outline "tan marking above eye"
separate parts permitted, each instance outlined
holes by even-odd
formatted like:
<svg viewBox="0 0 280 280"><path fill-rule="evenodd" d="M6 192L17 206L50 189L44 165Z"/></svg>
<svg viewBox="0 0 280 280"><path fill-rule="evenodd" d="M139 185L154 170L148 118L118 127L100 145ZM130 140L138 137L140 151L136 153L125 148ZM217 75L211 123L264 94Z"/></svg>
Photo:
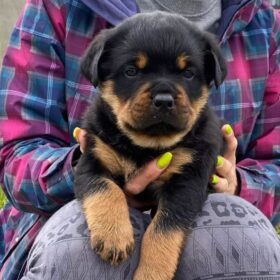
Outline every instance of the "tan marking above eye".
<svg viewBox="0 0 280 280"><path fill-rule="evenodd" d="M188 56L184 53L183 53L179 55L176 60L176 64L179 69L182 70L186 69L187 65L188 60L187 62Z"/></svg>
<svg viewBox="0 0 280 280"><path fill-rule="evenodd" d="M148 62L148 57L146 53L141 52L139 53L138 54L136 60L136 65L139 69L143 69L147 66Z"/></svg>

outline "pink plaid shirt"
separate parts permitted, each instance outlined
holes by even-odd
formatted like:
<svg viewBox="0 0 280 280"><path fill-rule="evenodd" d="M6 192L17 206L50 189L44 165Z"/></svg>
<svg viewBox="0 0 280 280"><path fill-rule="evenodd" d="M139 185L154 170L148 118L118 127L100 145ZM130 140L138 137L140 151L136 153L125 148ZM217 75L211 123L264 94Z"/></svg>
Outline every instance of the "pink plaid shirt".
<svg viewBox="0 0 280 280"><path fill-rule="evenodd" d="M79 125L81 116L96 91L79 73L79 59L96 33L109 25L102 17L97 15L79 0L28 0L12 34L10 44L5 55L0 77L0 183L10 201L0 213L1 227L0 232L1 238L0 243L1 279L15 279L21 274L28 252L36 235L47 218L60 207L73 198L73 178L72 159L77 146L72 136L73 129ZM265 0L243 1L237 10L230 14L224 10L224 15L221 20L220 39L220 46L228 64L228 76L220 88L211 92L210 100L218 116L232 125L238 139L237 166L241 179L241 196L263 211L275 226L280 222L280 17Z"/></svg>

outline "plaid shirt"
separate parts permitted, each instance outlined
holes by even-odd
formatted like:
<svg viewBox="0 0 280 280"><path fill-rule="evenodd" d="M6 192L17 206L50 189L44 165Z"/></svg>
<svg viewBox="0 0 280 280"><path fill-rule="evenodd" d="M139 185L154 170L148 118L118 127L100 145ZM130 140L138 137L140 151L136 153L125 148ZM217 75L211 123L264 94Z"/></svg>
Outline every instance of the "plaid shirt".
<svg viewBox="0 0 280 280"><path fill-rule="evenodd" d="M104 19L96 15L79 0L29 0L16 24L3 63L0 79L0 182L9 200L0 215L1 225L0 233L1 237L0 243L1 279L16 279L22 273L28 252L36 235L49 216L64 204L73 198L73 175L72 162L77 146L72 136L73 129L79 125L80 118L96 90L79 74L79 59L95 34L108 25ZM222 18L227 24L220 37L220 46L228 64L228 75L226 80L218 90L212 89L210 100L218 115L232 125L239 142L237 157L238 161L238 169L241 179L241 196L261 209L274 224L280 223L280 38L280 17L271 9L266 1L247 1L233 15Z"/></svg>

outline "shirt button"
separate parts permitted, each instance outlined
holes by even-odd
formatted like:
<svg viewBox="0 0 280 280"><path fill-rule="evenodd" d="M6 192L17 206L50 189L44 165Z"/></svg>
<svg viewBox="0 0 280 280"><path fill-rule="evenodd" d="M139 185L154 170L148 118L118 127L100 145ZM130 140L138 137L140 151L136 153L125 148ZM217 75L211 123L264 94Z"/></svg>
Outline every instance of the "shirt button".
<svg viewBox="0 0 280 280"><path fill-rule="evenodd" d="M16 237L15 240L16 244L19 240L19 237Z"/></svg>

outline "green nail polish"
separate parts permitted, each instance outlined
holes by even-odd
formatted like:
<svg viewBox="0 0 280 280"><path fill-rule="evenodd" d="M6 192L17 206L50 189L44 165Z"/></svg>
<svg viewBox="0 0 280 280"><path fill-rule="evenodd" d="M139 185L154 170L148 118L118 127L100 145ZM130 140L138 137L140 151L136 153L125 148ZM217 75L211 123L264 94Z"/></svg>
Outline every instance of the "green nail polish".
<svg viewBox="0 0 280 280"><path fill-rule="evenodd" d="M73 137L74 137L77 142L78 140L78 134L80 133L81 129L78 127L76 127L73 132Z"/></svg>
<svg viewBox="0 0 280 280"><path fill-rule="evenodd" d="M217 176L215 175L213 175L212 178L211 182L213 183L211 184L217 184L219 180Z"/></svg>
<svg viewBox="0 0 280 280"><path fill-rule="evenodd" d="M225 127L226 133L227 135L231 135L233 133L233 129L232 128L228 123Z"/></svg>
<svg viewBox="0 0 280 280"><path fill-rule="evenodd" d="M167 167L170 163L172 159L173 155L171 154L173 153L167 152L165 153L161 156L157 162L157 166L158 168L163 169Z"/></svg>
<svg viewBox="0 0 280 280"><path fill-rule="evenodd" d="M218 156L217 159L217 167L220 167L223 163L223 158L220 156Z"/></svg>

